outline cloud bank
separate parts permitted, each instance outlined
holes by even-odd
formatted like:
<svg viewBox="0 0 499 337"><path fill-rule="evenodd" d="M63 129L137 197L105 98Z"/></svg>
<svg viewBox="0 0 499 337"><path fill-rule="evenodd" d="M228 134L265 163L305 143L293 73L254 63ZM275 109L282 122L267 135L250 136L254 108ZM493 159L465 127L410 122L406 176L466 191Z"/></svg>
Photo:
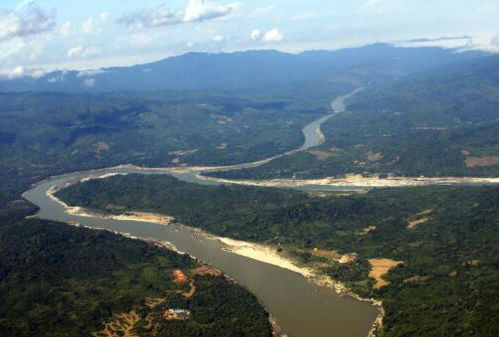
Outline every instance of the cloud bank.
<svg viewBox="0 0 499 337"><path fill-rule="evenodd" d="M171 10L166 4L162 4L154 8L146 10L139 11L125 15L118 19L117 22L128 27L141 27L154 28L163 26L194 22L198 22L226 16L232 12L238 5L235 3L222 5L210 0L190 0L185 9L177 12Z"/></svg>
<svg viewBox="0 0 499 337"><path fill-rule="evenodd" d="M16 37L22 37L42 33L53 29L55 25L55 12L48 13L38 8L33 5L29 5L24 11L0 10L0 42L3 41L9 40Z"/></svg>

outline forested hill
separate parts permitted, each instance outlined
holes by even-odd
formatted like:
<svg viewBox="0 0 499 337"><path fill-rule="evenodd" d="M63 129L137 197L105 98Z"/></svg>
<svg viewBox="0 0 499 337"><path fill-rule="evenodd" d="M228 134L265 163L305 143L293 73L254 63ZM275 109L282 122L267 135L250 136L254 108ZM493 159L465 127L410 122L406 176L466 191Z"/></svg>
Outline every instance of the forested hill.
<svg viewBox="0 0 499 337"><path fill-rule="evenodd" d="M212 276L196 272L200 264L189 257L139 240L133 240L107 231L79 228L56 222L22 218L35 210L17 203L16 209L0 209L0 337L48 336L52 337L129 336L249 336L271 337L272 333L267 313L255 297L250 292L222 276L217 270ZM163 319L165 312L170 309L190 310L190 318L184 321ZM180 272L188 278L180 282L175 276Z"/></svg>
<svg viewBox="0 0 499 337"><path fill-rule="evenodd" d="M175 216L179 221L223 236L277 245L285 256L292 256L301 263L345 283L359 294L383 300L386 313L381 336L389 337L415 336L497 336L499 331L499 215L498 190L497 186L469 187L430 187L377 189L364 194L338 195L323 193L313 196L293 190L236 186L205 186L185 183L168 176L148 175L128 175L88 181L59 191L57 195L69 204L93 208L105 212L149 211ZM393 270L386 269L380 286L375 279L378 262L392 263ZM343 256L347 262L338 261Z"/></svg>
<svg viewBox="0 0 499 337"><path fill-rule="evenodd" d="M94 92L105 92L121 90L154 90L165 89L196 90L244 90L308 82L322 83L327 82L348 82L356 85L383 81L406 75L437 66L487 55L487 53L478 51L457 52L453 50L433 47L407 48L378 43L361 47L328 51L309 51L296 54L291 54L270 50L261 50L214 54L198 52L167 58L156 62L128 67L102 69L98 71L58 71L49 73L36 79L29 77L0 81L0 92L25 91Z"/></svg>
<svg viewBox="0 0 499 337"><path fill-rule="evenodd" d="M260 167L244 170L212 173L217 176L231 178L319 177L344 175L350 173L369 175L377 174L405 176L499 176L498 98L499 84L499 55L492 55L471 60L449 64L404 77L383 85L369 87L347 101L347 112L334 116L321 126L326 140L324 145L307 152L281 158Z"/></svg>

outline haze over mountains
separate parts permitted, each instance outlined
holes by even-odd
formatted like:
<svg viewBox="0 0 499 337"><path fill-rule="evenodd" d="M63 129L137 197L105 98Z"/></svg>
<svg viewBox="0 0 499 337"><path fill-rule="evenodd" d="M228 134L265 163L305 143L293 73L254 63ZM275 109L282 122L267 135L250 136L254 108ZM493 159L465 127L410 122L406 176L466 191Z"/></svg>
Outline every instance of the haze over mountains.
<svg viewBox="0 0 499 337"><path fill-rule="evenodd" d="M104 92L126 90L232 90L249 89L314 81L347 82L357 85L387 80L443 65L461 62L490 55L490 53L479 51L471 51L459 52L458 50L435 47L400 47L379 43L351 49L307 51L297 54L292 54L271 50L245 51L230 53L215 53L193 52L151 63L125 67L114 67L88 71L55 71L37 78L27 77L0 81L0 91L5 92L30 91L84 92Z"/></svg>

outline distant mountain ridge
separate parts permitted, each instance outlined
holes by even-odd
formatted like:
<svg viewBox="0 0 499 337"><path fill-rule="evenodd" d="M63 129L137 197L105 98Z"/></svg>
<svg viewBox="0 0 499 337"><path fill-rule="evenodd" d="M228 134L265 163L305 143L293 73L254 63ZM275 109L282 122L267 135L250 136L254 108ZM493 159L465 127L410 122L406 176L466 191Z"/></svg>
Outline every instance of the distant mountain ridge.
<svg viewBox="0 0 499 337"><path fill-rule="evenodd" d="M118 67L104 68L98 71L58 71L49 73L36 79L29 77L0 81L0 92L33 91L86 92L105 92L127 90L215 90L220 91L241 90L312 81L350 81L354 83L380 81L410 74L441 65L482 57L490 54L480 51L470 51L458 53L454 50L432 47L407 48L378 43L361 47L328 51L324 50L308 51L297 54L292 54L271 50L256 50L227 53L216 53L192 52L150 63L126 67Z"/></svg>

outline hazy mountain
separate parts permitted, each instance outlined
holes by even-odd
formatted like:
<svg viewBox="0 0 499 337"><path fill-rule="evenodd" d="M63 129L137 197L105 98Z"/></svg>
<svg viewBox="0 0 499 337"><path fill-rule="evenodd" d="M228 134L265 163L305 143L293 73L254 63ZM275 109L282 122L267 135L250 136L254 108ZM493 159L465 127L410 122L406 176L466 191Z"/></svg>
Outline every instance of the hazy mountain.
<svg viewBox="0 0 499 337"><path fill-rule="evenodd" d="M28 77L17 79L0 81L0 92L19 91L53 91L76 92L82 91L101 92L121 90L175 89L190 90L230 90L247 89L308 81L347 81L357 85L367 81L380 81L394 78L437 66L477 58L488 54L484 52L470 51L459 53L454 50L434 47L409 48L397 47L386 44L374 44L356 48L344 49L333 51L309 51L298 54L292 54L271 50L249 51L217 54L194 52L164 59L156 62L128 67L115 67L102 69L96 72L60 71L49 73L37 79Z"/></svg>

